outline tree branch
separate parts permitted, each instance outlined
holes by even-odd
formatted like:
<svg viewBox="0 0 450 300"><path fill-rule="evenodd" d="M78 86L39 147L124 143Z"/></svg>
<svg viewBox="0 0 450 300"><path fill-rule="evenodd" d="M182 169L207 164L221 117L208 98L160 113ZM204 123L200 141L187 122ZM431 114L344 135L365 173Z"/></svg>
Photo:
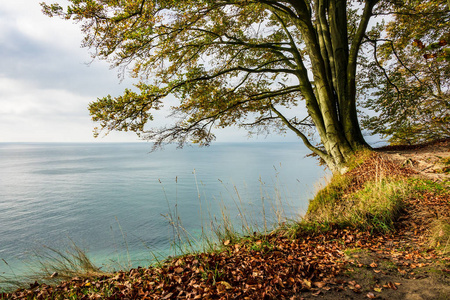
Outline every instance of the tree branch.
<svg viewBox="0 0 450 300"><path fill-rule="evenodd" d="M271 110L277 115L286 126L290 129L299 137L300 137L308 149L309 149L326 161L329 161L328 154L312 145L304 134L289 122L286 117L282 114L270 103L269 105Z"/></svg>

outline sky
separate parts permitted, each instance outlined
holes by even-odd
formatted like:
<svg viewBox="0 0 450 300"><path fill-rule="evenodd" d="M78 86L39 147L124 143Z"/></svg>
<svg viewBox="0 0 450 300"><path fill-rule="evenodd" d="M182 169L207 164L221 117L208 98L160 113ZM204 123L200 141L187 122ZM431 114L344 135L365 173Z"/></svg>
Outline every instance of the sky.
<svg viewBox="0 0 450 300"><path fill-rule="evenodd" d="M105 62L94 62L88 65L91 60L88 50L80 48L82 36L78 24L56 18L50 18L42 14L38 0L16 0L14 1L4 1L0 6L0 142L84 142L93 141L92 130L94 126L86 109L89 102L109 93L118 93L126 87L119 81L115 72L110 70ZM113 135L107 140L112 141L132 141L137 139L133 136Z"/></svg>
<svg viewBox="0 0 450 300"><path fill-rule="evenodd" d="M80 47L83 36L80 29L80 25L70 21L47 17L41 11L39 0L15 0L13 1L2 1L0 8L0 142L136 142L141 140L132 132L114 132L96 139L93 136L93 129L96 125L90 118L87 107L89 103L107 95L118 96L127 88L132 87L133 80L127 78L120 81L117 69L111 69L107 62L92 59L89 49ZM245 131L234 128L216 130L217 142L244 141L299 141L294 134L289 133L285 136L254 137L249 140ZM166 117L168 110L156 112L153 124L158 127L170 122ZM59 0L64 7L67 2ZM47 3L56 2L48 0Z"/></svg>
<svg viewBox="0 0 450 300"><path fill-rule="evenodd" d="M80 47L83 36L80 29L80 25L70 21L47 17L41 11L39 0L15 0L13 1L2 1L0 8L0 142L135 142L140 140L133 132L114 132L96 139L93 136L93 129L96 125L90 118L87 107L90 102L107 95L118 96L127 88L132 87L132 79L119 80L117 69L111 69L106 61L92 60L89 49ZM248 141L247 132L234 128L217 131L217 142ZM171 121L166 118L167 110L156 113L154 123L158 126ZM297 141L295 137L272 137L268 141ZM255 141L263 141L264 137L249 139ZM62 4L68 3L58 0ZM47 3L55 2L48 0Z"/></svg>

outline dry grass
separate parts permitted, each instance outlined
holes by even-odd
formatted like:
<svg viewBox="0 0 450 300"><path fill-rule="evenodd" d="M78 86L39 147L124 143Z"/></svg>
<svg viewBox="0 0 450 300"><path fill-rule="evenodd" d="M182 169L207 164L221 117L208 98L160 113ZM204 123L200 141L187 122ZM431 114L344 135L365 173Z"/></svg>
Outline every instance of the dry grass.
<svg viewBox="0 0 450 300"><path fill-rule="evenodd" d="M45 252L40 254L37 253L32 268L35 270L34 275L38 278L48 281L56 281L67 280L75 277L86 278L91 278L101 276L106 274L90 260L85 250L81 249L73 243L64 250L59 250L47 247Z"/></svg>
<svg viewBox="0 0 450 300"><path fill-rule="evenodd" d="M388 231L393 230L395 220L401 211L404 199L410 197L411 191L406 180L414 171L404 168L374 152L363 151L358 154L350 165L350 170L345 174L335 174L325 188L319 191L314 199L310 201L309 207L304 222L317 225L323 228L327 228L331 226L360 228L378 231Z"/></svg>
<svg viewBox="0 0 450 300"><path fill-rule="evenodd" d="M443 219L437 219L432 222L430 228L429 233L429 237L430 247L434 248L435 247L442 251L445 254L450 254L450 218L445 218Z"/></svg>
<svg viewBox="0 0 450 300"><path fill-rule="evenodd" d="M44 247L44 251L35 251L28 265L29 270L27 275L15 275L12 269L12 275L0 277L0 283L1 289L8 290L12 290L29 286L29 283L38 281L41 283L54 284L74 278L94 278L105 275L109 273L103 271L90 260L85 250L81 249L73 243L64 250L59 250L47 247ZM5 265L8 263L4 261Z"/></svg>
<svg viewBox="0 0 450 300"><path fill-rule="evenodd" d="M177 255L200 252L220 251L224 243L234 243L244 239L253 239L258 238L271 232L277 228L284 226L289 223L288 214L285 210L286 205L282 190L275 184L272 191L268 189L261 180L261 196L257 205L249 206L248 199L243 199L238 189L234 185L231 190L224 184L227 195L231 200L231 207L226 205L224 199L213 199L220 209L214 212L207 208L202 207L202 203L208 202L207 199L203 199L199 191L200 212L202 220L200 235L195 235L191 233L184 227L181 216L175 205L175 209L171 209L169 200L166 198L169 208L169 213L163 216L168 220L173 232L172 245ZM232 218L230 211L237 212L237 216Z"/></svg>

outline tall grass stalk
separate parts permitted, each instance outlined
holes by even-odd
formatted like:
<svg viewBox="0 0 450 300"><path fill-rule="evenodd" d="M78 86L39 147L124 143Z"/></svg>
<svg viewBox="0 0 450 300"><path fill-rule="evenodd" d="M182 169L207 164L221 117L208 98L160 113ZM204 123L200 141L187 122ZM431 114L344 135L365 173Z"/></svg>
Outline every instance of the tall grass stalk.
<svg viewBox="0 0 450 300"><path fill-rule="evenodd" d="M274 190L275 196L271 196L264 183L260 180L261 205L258 210L253 209L243 197L237 186L233 185L232 189L219 179L226 192L226 196L230 199L233 206L231 208L226 205L222 193L219 199L213 197L214 202L207 200L205 193L201 194L201 183L197 180L194 169L195 182L198 194L201 232L199 235L193 235L184 227L181 221L181 217L178 213L177 209L173 210L163 188L167 203L169 207L168 214L164 215L172 228L173 238L172 245L176 255L201 251L215 251L221 248L224 243L236 242L244 237L250 238L256 235L261 236L276 228L285 224L287 220L283 206L283 201L280 189L275 186ZM218 214L211 211L211 203L217 204L219 207ZM237 212L237 218L233 218L233 211ZM267 203L270 203L270 210L267 209ZM175 199L175 208L177 208L177 199ZM205 216L210 220L205 223ZM205 203L210 205L205 207Z"/></svg>
<svg viewBox="0 0 450 300"><path fill-rule="evenodd" d="M21 287L22 283L20 279L16 274L13 269L10 265L5 259L1 259L1 260L7 267L10 270L11 274L7 274L6 272L1 272L0 275L0 293L2 292L6 292L10 290L12 290L16 288Z"/></svg>
<svg viewBox="0 0 450 300"><path fill-rule="evenodd" d="M132 264L129 249L128 242L126 236L118 219L117 216L115 218L122 236L124 243L125 243L128 263L128 268L131 268ZM120 263L120 261L117 262Z"/></svg>
<svg viewBox="0 0 450 300"><path fill-rule="evenodd" d="M179 213L178 208L178 197L177 184L176 187L175 210L172 210L170 202L164 187L160 179L159 181L163 191L164 197L168 207L168 214L161 214L168 222L172 230L172 241L171 245L175 256L184 254L190 252L197 251L200 239L191 234L184 226ZM176 177L176 184L178 183Z"/></svg>

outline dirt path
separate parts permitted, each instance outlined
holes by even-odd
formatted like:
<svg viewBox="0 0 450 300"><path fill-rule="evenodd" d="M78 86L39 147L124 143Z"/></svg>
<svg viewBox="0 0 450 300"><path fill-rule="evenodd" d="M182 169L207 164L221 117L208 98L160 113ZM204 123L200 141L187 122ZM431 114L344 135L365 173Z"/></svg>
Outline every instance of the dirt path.
<svg viewBox="0 0 450 300"><path fill-rule="evenodd" d="M445 182L450 180L450 139L446 139L438 142L416 146L390 146L377 149L382 155L398 163L398 164L412 168L422 176L434 181Z"/></svg>
<svg viewBox="0 0 450 300"><path fill-rule="evenodd" d="M422 199L415 199L408 204L406 214L400 219L398 224L399 230L392 236L379 236L379 244L360 246L356 245L347 247L345 259L351 266L345 276L339 277L343 284L332 293L324 293L318 296L310 295L304 299L376 299L443 300L450 299L450 257L429 248L427 236L431 220L437 217L444 218L450 218L450 199L435 199L432 194L428 194ZM450 139L424 145L407 147L386 147L378 149L381 155L403 166L413 169L420 176L449 186L450 176L449 168L450 162Z"/></svg>
<svg viewBox="0 0 450 300"><path fill-rule="evenodd" d="M303 294L297 299L368 299L445 300L450 299L450 257L430 248L428 240L430 224L435 218L450 218L450 197L442 198L437 197L432 193L425 193L421 199L412 199L407 205L406 212L398 222L398 230L395 234L388 236L368 237L363 245L357 242L346 245L344 260L348 267L346 272L342 275L337 277L336 284L323 289L319 293L313 292L307 295ZM376 149L382 156L403 166L408 167L416 171L418 176L443 184L450 187L450 139L418 146L402 147L391 146Z"/></svg>
<svg viewBox="0 0 450 300"><path fill-rule="evenodd" d="M344 256L343 260L347 268L337 276L335 282L319 291L312 291L308 293L302 293L297 299L321 299L332 300L345 299L426 300L445 300L450 299L450 257L430 247L427 238L427 232L430 208L442 211L447 218L450 216L450 199L434 199L426 198L421 201L412 201L408 204L407 211L398 223L398 231L391 235L370 236L365 233L350 233L356 240L345 245L343 249Z"/></svg>

